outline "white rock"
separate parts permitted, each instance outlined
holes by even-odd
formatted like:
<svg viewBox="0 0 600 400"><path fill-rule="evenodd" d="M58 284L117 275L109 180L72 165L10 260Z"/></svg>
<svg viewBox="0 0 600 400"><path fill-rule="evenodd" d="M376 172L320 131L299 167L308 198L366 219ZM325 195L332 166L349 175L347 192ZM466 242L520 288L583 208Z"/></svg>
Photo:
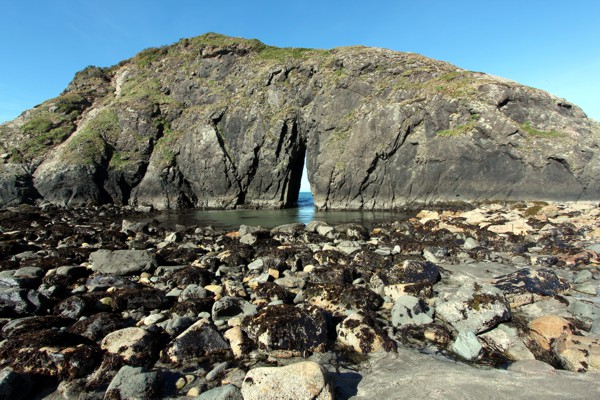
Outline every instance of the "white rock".
<svg viewBox="0 0 600 400"><path fill-rule="evenodd" d="M301 362L282 367L264 367L252 369L246 374L242 386L242 393L244 400L292 400L309 399L314 400L333 400L333 392L328 377L327 371L317 363L310 361Z"/></svg>

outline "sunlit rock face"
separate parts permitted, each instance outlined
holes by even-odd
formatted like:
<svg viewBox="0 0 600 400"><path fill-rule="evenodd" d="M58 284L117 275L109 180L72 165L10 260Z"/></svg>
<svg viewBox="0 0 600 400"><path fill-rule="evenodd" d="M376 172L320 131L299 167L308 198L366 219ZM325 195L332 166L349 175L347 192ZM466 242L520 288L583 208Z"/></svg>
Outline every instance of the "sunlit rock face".
<svg viewBox="0 0 600 400"><path fill-rule="evenodd" d="M600 198L599 125L574 105L542 91L485 74L468 71L418 55L368 47L352 47L323 50L274 48L257 41L207 34L158 49L149 49L110 68L89 67L78 73L62 95L45 102L0 127L0 206L17 204L41 198L57 204L117 203L166 209L188 208L287 207L296 204L305 159L316 207L323 209L378 209L398 207L411 203L490 200L575 200Z"/></svg>

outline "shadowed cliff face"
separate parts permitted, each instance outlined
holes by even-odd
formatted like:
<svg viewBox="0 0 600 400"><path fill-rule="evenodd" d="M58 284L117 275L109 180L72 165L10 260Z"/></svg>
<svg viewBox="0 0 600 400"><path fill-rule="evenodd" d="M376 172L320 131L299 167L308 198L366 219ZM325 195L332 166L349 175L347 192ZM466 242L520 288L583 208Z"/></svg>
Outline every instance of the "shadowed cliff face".
<svg viewBox="0 0 600 400"><path fill-rule="evenodd" d="M363 47L322 50L272 48L257 41L208 34L159 49L149 49L111 68L90 67L79 73L63 93L0 127L0 143L3 163L0 167L0 204L4 206L43 198L51 202L66 205L94 202L152 206L158 209L260 207L276 208L293 206L297 199L305 156L315 204L324 209L394 208L414 202L539 199L544 200L600 199L599 160L600 127L576 106L544 92L485 74L466 71L451 65L417 55Z"/></svg>

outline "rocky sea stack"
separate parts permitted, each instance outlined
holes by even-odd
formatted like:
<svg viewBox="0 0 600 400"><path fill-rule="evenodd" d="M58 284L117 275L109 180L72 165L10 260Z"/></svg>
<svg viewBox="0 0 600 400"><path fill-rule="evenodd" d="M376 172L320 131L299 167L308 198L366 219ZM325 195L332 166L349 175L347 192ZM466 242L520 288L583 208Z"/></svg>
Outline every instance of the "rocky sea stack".
<svg viewBox="0 0 600 400"><path fill-rule="evenodd" d="M160 48L148 49L110 68L89 67L78 73L64 92L0 126L0 207L43 199L59 205L102 204L149 206L159 209L260 207L277 208L291 206L296 203L305 159L316 207L323 209L363 209L400 207L410 203L486 200L594 200L600 198L599 125L573 104L544 92L483 73L473 72L418 55L375 48L349 47L326 50L269 47L257 40L238 39L210 33Z"/></svg>

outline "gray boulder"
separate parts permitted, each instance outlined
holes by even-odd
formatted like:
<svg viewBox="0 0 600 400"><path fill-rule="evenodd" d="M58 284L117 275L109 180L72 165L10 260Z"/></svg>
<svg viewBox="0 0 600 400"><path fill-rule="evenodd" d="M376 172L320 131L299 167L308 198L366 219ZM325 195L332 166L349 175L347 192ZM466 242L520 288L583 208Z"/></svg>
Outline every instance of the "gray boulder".
<svg viewBox="0 0 600 400"><path fill-rule="evenodd" d="M134 399L145 400L149 400L155 398L158 393L159 387L159 379L158 372L154 371L149 372L145 372L143 368L139 367L123 366L112 380L107 389L104 398L106 400Z"/></svg>
<svg viewBox="0 0 600 400"><path fill-rule="evenodd" d="M137 274L145 271L149 271L157 267L157 262L153 253L146 250L98 250L90 254L89 258L93 271L104 274L123 275L128 275Z"/></svg>
<svg viewBox="0 0 600 400"><path fill-rule="evenodd" d="M236 386L232 384L228 384L223 386L217 387L204 392L195 398L197 400L244 400L240 389Z"/></svg>
<svg viewBox="0 0 600 400"><path fill-rule="evenodd" d="M458 331L469 331L474 333L478 333L494 327L501 322L510 320L511 316L511 312L503 293L495 287L488 285L482 285L474 284L472 285L465 285L453 293L449 292L441 294L436 301L436 317L450 324Z"/></svg>
<svg viewBox="0 0 600 400"><path fill-rule="evenodd" d="M429 307L423 300L413 296L404 295L396 298L391 313L391 322L394 327L397 327L407 325L421 325L428 324L433 322L433 308Z"/></svg>

